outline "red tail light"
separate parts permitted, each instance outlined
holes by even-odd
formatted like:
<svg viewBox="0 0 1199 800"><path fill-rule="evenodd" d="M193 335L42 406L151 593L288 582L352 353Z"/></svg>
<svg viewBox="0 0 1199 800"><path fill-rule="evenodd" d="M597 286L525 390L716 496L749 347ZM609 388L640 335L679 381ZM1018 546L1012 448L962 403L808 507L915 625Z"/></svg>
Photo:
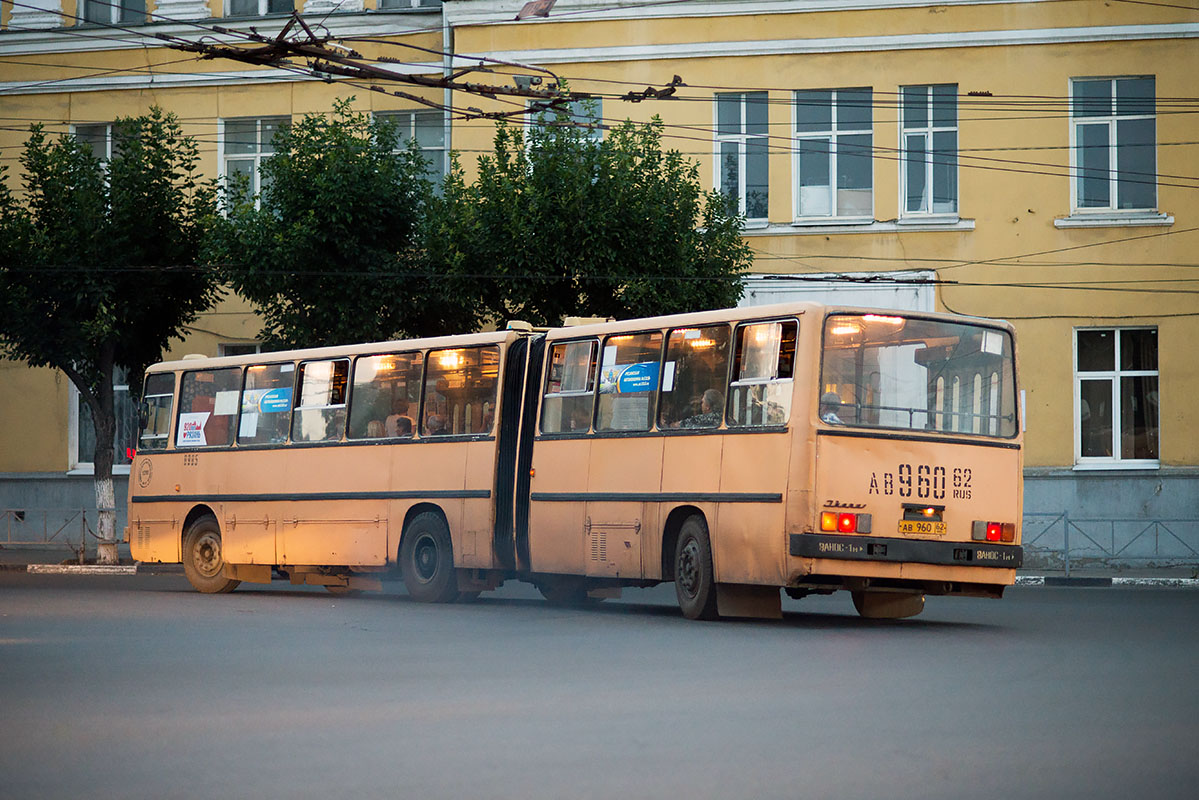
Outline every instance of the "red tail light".
<svg viewBox="0 0 1199 800"><path fill-rule="evenodd" d="M846 533L850 533L856 531L856 515L851 513L843 513L838 515L837 527L839 532Z"/></svg>

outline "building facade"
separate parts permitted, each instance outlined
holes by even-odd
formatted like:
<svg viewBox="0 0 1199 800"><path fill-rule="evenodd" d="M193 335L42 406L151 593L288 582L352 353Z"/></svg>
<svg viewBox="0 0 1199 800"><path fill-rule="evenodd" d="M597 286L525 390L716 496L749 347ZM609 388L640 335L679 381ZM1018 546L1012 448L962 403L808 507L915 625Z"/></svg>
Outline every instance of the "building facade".
<svg viewBox="0 0 1199 800"><path fill-rule="evenodd" d="M1026 437L1025 540L1034 559L1199 565L1199 358L1199 271L1191 253L1199 243L1199 99L1191 86L1199 65L1199 12L1176 4L1043 0L721 0L672 3L559 0L544 17L520 15L521 0L296 0L302 15L369 57L391 56L396 73L436 77L469 65L491 65L469 79L498 86L560 81L595 98L578 111L597 131L623 120L663 119L666 144L698 160L703 175L741 210L756 259L745 302L814 297L1005 318L1019 330ZM392 115L420 144L438 172L456 150L470 173L476 154L489 151L495 123L370 90L362 81L323 82L303 72L207 60L162 45L167 39L241 41L252 26L270 36L282 29L294 7L288 0L4 0L0 23L0 161L18 173L17 156L32 121L109 148L112 120L157 106L176 114L199 141L208 174L256 176L276 126L354 94L357 108ZM86 422L64 376L2 362L0 376L0 508L72 506L90 503ZM171 355L255 346L253 309L231 299L203 318ZM526 101L390 83L386 86L457 110L510 111Z"/></svg>

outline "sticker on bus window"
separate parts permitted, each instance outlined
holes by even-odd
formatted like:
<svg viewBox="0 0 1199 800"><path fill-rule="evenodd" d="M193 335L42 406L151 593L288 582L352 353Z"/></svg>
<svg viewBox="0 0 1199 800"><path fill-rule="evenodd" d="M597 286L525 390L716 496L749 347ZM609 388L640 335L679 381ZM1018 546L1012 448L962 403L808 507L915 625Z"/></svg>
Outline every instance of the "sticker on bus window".
<svg viewBox="0 0 1199 800"><path fill-rule="evenodd" d="M177 441L177 446L181 447L190 446L203 446L207 444L204 429L211 412L190 412L180 414L179 427Z"/></svg>
<svg viewBox="0 0 1199 800"><path fill-rule="evenodd" d="M624 365L617 365L604 368L601 374L601 394L627 394L653 391L657 387L658 367L658 362L651 361Z"/></svg>
<svg viewBox="0 0 1199 800"><path fill-rule="evenodd" d="M227 415L233 415L237 413L237 407L239 391L235 390L217 391L215 396L213 413L218 416Z"/></svg>

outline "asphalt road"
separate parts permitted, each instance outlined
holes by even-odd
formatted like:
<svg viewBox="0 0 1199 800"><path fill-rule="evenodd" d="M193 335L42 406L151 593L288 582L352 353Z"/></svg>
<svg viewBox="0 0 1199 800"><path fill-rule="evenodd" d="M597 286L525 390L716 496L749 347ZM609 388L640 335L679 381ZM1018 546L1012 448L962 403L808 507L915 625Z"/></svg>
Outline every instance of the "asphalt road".
<svg viewBox="0 0 1199 800"><path fill-rule="evenodd" d="M552 609L519 583L469 605L427 606L411 602L397 583L383 595L337 598L318 589L246 586L231 595L200 596L177 576L69 577L0 573L0 798L237 798L306 797L485 798L1195 798L1199 786L1199 590L1016 588L1002 601L931 598L923 616L898 623L859 620L847 595L785 602L782 622L688 622L678 615L671 586L633 592L592 610Z"/></svg>

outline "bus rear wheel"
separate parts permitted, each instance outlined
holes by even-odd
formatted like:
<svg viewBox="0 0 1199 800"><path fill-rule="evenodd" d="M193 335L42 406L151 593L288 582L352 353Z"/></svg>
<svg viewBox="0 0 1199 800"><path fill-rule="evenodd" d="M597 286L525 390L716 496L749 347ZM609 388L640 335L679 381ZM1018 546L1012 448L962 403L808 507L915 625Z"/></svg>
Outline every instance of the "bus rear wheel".
<svg viewBox="0 0 1199 800"><path fill-rule="evenodd" d="M918 615L924 608L925 598L924 594L914 594L863 590L852 592L853 604L861 617L871 619L900 619Z"/></svg>
<svg viewBox="0 0 1199 800"><path fill-rule="evenodd" d="M184 572L189 582L197 590L204 593L227 593L233 591L241 581L225 577L220 529L216 519L206 515L193 522L184 535L183 544L183 559Z"/></svg>
<svg viewBox="0 0 1199 800"><path fill-rule="evenodd" d="M675 550L674 571L676 594L683 615L689 619L715 619L717 615L716 584L714 578L711 547L707 525L702 515L694 514L686 519L681 526Z"/></svg>
<svg viewBox="0 0 1199 800"><path fill-rule="evenodd" d="M445 603L452 602L459 597L457 578L454 566L452 546L448 528L440 515L432 512L423 512L412 519L404 531L400 552L401 576L410 596L417 601Z"/></svg>

